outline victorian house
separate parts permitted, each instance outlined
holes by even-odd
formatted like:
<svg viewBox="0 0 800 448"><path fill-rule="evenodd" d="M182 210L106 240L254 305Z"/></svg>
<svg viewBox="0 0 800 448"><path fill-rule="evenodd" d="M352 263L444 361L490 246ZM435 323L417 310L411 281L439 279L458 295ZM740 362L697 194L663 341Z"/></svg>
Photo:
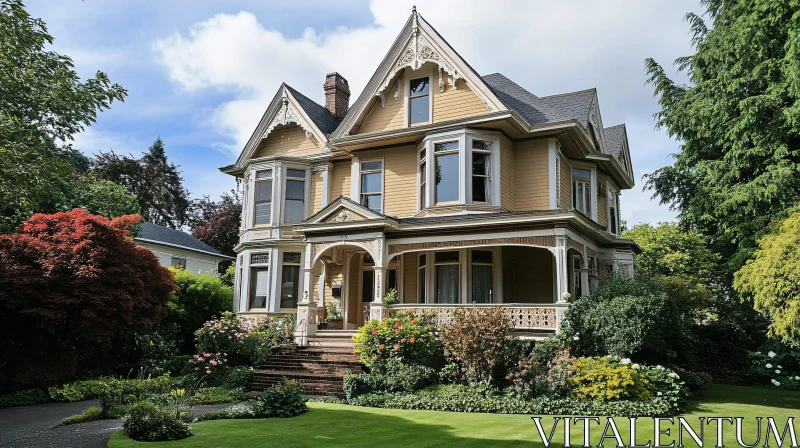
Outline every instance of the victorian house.
<svg viewBox="0 0 800 448"><path fill-rule="evenodd" d="M625 125L603 126L596 89L540 97L499 73L480 76L421 15L414 11L364 89L351 105L348 81L339 73L328 74L324 82L325 106L316 103L288 85L282 84L235 164L220 169L242 180L244 195L241 238L236 250L235 312L243 314L298 313L298 340L315 335L319 324L328 320L326 306L332 304L341 313L343 329L357 329L365 320L408 309L447 317L453 308L504 304L519 330L539 335L555 331L569 295L579 296L595 288L612 271L633 272L638 245L620 236L620 193L635 186ZM397 304L384 301L389 290L396 290Z"/></svg>

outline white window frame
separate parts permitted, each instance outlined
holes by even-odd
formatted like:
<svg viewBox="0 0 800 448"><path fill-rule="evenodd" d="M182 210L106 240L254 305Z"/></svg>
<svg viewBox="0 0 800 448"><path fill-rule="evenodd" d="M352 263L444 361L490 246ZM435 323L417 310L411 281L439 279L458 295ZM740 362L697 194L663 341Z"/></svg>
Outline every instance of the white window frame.
<svg viewBox="0 0 800 448"><path fill-rule="evenodd" d="M416 280L417 284L417 303L430 303L428 302L430 295L428 289L429 280L429 276L428 265L430 257L429 256L429 252L422 252L417 254L417 276ZM426 261L425 265L420 265L420 258L425 255ZM424 282L420 283L420 271L424 271ZM424 297L420 297L420 291L424 291Z"/></svg>
<svg viewBox="0 0 800 448"><path fill-rule="evenodd" d="M464 255L463 250L455 248L450 250L443 248L443 249L432 252L433 256L431 260L433 268L433 278L428 282L432 284L433 292L432 303L438 303L436 295L438 275L437 270L438 266L452 266L454 265L458 267L457 284L456 288L458 292L458 300L453 304L459 304L464 303L465 297L463 287L464 280L463 269ZM443 253L445 252L454 252L458 254L458 261L437 262L435 258L437 253Z"/></svg>
<svg viewBox="0 0 800 448"><path fill-rule="evenodd" d="M473 204L472 197L472 179L474 175L472 171L472 156L474 152L486 153L490 154L490 197L488 202L478 202L474 204L501 206L500 173L500 161L501 143L499 135L490 133L472 132L468 130L466 134L464 150L465 167L464 172L465 180L465 204ZM490 151L472 149L474 140L489 142L493 145Z"/></svg>
<svg viewBox="0 0 800 448"><path fill-rule="evenodd" d="M404 122L406 127L418 126L433 123L433 98L434 96L433 75L432 69L426 68L427 69L414 71L415 72L408 71L404 77L404 99L405 103L404 112ZM411 98L410 85L410 81L428 77L429 93L428 91L429 103L429 120L426 122L421 122L412 124L410 123L411 115Z"/></svg>
<svg viewBox="0 0 800 448"><path fill-rule="evenodd" d="M364 159L358 161L358 168L359 168L357 180L358 184L358 203L366 207L362 200L364 195L373 195L380 194L381 198L381 211L378 213L385 214L385 161L383 157L379 157L377 158ZM362 174L373 174L380 171L381 177L381 187L379 193L373 192L365 193L363 192ZM363 165L367 163L373 163L376 162L380 162L381 166L380 170L372 170L364 171Z"/></svg>
<svg viewBox="0 0 800 448"><path fill-rule="evenodd" d="M569 162L570 168L570 203L573 209L579 210L575 206L574 200L575 192L574 193L575 186L574 185L575 181L572 175L572 169L588 170L590 172L589 189L589 198L590 214L585 215L596 222L598 219L597 192L597 173L596 166L593 164L572 160Z"/></svg>
<svg viewBox="0 0 800 448"><path fill-rule="evenodd" d="M607 228L608 232L615 235L619 235L621 233L620 228L621 228L620 217L621 216L619 208L619 190L609 182L606 183L607 193L606 200L607 204L606 210L608 223ZM611 225L612 211L612 207L615 209L614 213L616 221L616 229L612 229Z"/></svg>
<svg viewBox="0 0 800 448"><path fill-rule="evenodd" d="M495 303L495 298L497 270L496 266L498 253L493 247L474 247L467 250L469 259L468 262L468 277L469 275L467 292L468 296L468 303L474 303L473 292L473 267L474 265L491 267L492 271L491 280L492 278L492 287L489 294L490 298L489 304ZM492 253L492 263L478 262L474 261L473 256L475 251L480 251Z"/></svg>
<svg viewBox="0 0 800 448"><path fill-rule="evenodd" d="M246 294L244 298L245 310L252 312L269 312L273 307L275 301L274 292L274 257L275 251L268 250L262 251L249 251L245 252L244 260L246 260L247 265L244 271L247 275L242 280L242 286L246 285ZM266 268L268 273L268 283L266 287L269 294L265 301L265 307L261 308L251 308L251 297L253 292L253 269L263 269ZM252 263L252 255L263 255L265 254L269 257L267 263Z"/></svg>
<svg viewBox="0 0 800 448"><path fill-rule="evenodd" d="M297 284L298 282L297 303L301 302L305 290L303 285L304 279L304 274L303 270L304 262L305 250L300 248L296 249L282 249L278 251L278 259L276 259L274 264L278 266L277 273L273 295L274 308L278 311L284 310L289 311L297 309L295 308L282 308L281 303L282 287L283 269L285 265L300 267L299 270ZM297 253L300 255L300 259L298 263L290 262L285 262L283 261L285 253Z"/></svg>
<svg viewBox="0 0 800 448"><path fill-rule="evenodd" d="M423 146L421 149L417 147L417 185L419 186L417 192L417 211L427 208L428 203L427 198L428 191L430 188L427 177L427 168L428 164L427 151L427 146ZM425 169L421 166L425 163ZM425 187L423 192L423 186Z"/></svg>
<svg viewBox="0 0 800 448"><path fill-rule="evenodd" d="M581 295L582 295L588 292L584 289L589 286L583 284L583 277L582 272L584 271L583 267L583 263L582 256L578 254L573 253L569 258L571 270L570 287L570 293L573 298L579 298L578 293L578 285L576 281L580 282ZM580 267L576 269L575 266L575 260L578 260Z"/></svg>
<svg viewBox="0 0 800 448"><path fill-rule="evenodd" d="M276 176L276 167L273 165L268 165L264 166L254 166L251 168L252 172L251 179L252 184L249 189L253 197L248 199L250 212L249 227L267 227L272 226L276 223L275 216L276 209L275 204L276 195L278 188L276 180L278 176ZM270 208L270 222L264 223L256 224L256 203L255 196L258 182L263 182L268 180L272 182L272 186ZM271 171L271 176L263 179L257 179L257 173L261 171Z"/></svg>
<svg viewBox="0 0 800 448"><path fill-rule="evenodd" d="M286 199L286 183L290 180L301 180L300 177L288 177L288 170L301 170L305 172L305 176L302 179L304 182L304 192L302 217L301 221L309 218L310 204L311 178L311 167L306 165L286 164L281 165L280 204L280 223L283 225L295 225L299 223L285 223Z"/></svg>
<svg viewBox="0 0 800 448"><path fill-rule="evenodd" d="M433 143L433 149L432 160L435 166L438 164L437 157L444 156L448 156L457 155L459 167L462 165L463 155L463 148L461 139L457 139L453 140L447 140ZM464 203L462 199L464 195L461 190L465 183L463 179L462 171L460 168L458 171L457 187L458 199L453 201L437 202L436 198L437 188L436 181L432 182L433 190L433 206L450 206ZM437 145L447 144L450 143L455 143L458 147L455 149L450 149L437 153L435 149ZM428 165L428 170L432 172L431 176L435 176L435 169L431 170Z"/></svg>

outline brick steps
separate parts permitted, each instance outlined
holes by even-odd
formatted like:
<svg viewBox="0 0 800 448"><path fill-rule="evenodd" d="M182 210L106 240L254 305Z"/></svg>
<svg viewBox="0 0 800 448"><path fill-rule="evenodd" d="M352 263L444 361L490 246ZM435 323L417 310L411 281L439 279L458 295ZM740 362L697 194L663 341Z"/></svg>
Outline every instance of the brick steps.
<svg viewBox="0 0 800 448"><path fill-rule="evenodd" d="M280 352L272 355L266 364L258 369L250 383L248 389L257 392L278 384L285 378L297 380L302 383L304 392L308 395L316 395L344 397L343 384L343 377L347 374L361 372L362 368L357 356L353 352L352 336L356 332L342 331L321 331L315 336L309 338L309 347L302 347L286 348Z"/></svg>

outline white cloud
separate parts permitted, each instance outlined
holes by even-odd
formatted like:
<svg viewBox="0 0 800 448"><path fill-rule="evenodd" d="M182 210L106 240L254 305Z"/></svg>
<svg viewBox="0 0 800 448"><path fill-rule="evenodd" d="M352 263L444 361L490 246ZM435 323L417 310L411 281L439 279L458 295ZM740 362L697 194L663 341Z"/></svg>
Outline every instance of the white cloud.
<svg viewBox="0 0 800 448"><path fill-rule="evenodd" d="M112 150L116 153L125 155L132 154L136 156L149 146L153 142L147 143L143 142L136 139L129 134L121 134L99 130L95 127L86 127L84 131L74 136L74 141L70 142L74 148L81 150L84 154L92 156L96 155L100 152L108 152Z"/></svg>
<svg viewBox="0 0 800 448"><path fill-rule="evenodd" d="M327 72L337 71L349 80L353 101L390 47L416 2L418 10L481 75L500 71L540 96L597 86L606 126L625 121L636 124L631 140L633 164L640 171L651 171L669 162L666 156L676 148L663 133L653 131L651 115L658 109L650 87L644 85L643 60L652 56L668 68L676 57L690 53L687 25L680 20L685 12L698 9L696 0L666 2L569 0L560 2L496 0L490 4L480 1L432 1L406 0L391 2L374 1L369 5L375 21L369 26L318 31L308 28L300 37L289 37L267 26L252 13L219 14L152 43L156 60L165 67L171 80L189 95L210 89L236 92L235 98L219 105L208 117L208 125L232 140L221 144L239 153L282 81L317 101L323 101L322 83ZM673 214L649 200L650 193L627 192L625 205L637 213L670 220ZM629 223L633 217L623 208Z"/></svg>

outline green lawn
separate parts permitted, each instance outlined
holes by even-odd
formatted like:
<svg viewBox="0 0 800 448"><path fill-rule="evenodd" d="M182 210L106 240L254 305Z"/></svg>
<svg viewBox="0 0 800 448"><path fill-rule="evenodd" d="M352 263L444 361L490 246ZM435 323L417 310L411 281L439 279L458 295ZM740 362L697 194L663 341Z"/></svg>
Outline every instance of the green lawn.
<svg viewBox="0 0 800 448"><path fill-rule="evenodd" d="M301 447L332 446L393 446L416 447L451 446L543 446L530 416L516 415L480 414L379 409L320 403L309 403L310 411L300 417L287 419L231 420L212 421L193 424L194 436L181 441L164 443L138 443L128 439L122 431L115 434L108 445L112 448L165 446L174 447L232 447L279 446ZM800 393L757 388L726 386L714 386L695 404L685 416L698 429L697 417L704 416L744 417L744 442L750 444L756 441L756 417L774 417L782 430L788 416L800 417ZM643 443L653 438L653 423L651 418L641 418L637 428L637 441ZM583 441L582 423L572 428L572 446L581 446ZM733 426L725 426L725 446L737 446ZM706 427L705 446L714 446L716 430L714 424ZM615 418L625 444L629 437L627 419ZM599 440L606 422L600 426L592 425L591 432L594 447ZM563 427L559 426L552 446L563 446ZM669 443L675 438L677 447L677 435L674 428L671 437L662 437L662 443ZM545 430L548 434L554 418L542 419ZM696 446L686 435L683 442L687 446ZM615 446L614 439L605 441L605 446ZM796 428L800 431L800 422L795 422ZM765 443L762 435L760 447ZM771 438L770 445L776 446Z"/></svg>

